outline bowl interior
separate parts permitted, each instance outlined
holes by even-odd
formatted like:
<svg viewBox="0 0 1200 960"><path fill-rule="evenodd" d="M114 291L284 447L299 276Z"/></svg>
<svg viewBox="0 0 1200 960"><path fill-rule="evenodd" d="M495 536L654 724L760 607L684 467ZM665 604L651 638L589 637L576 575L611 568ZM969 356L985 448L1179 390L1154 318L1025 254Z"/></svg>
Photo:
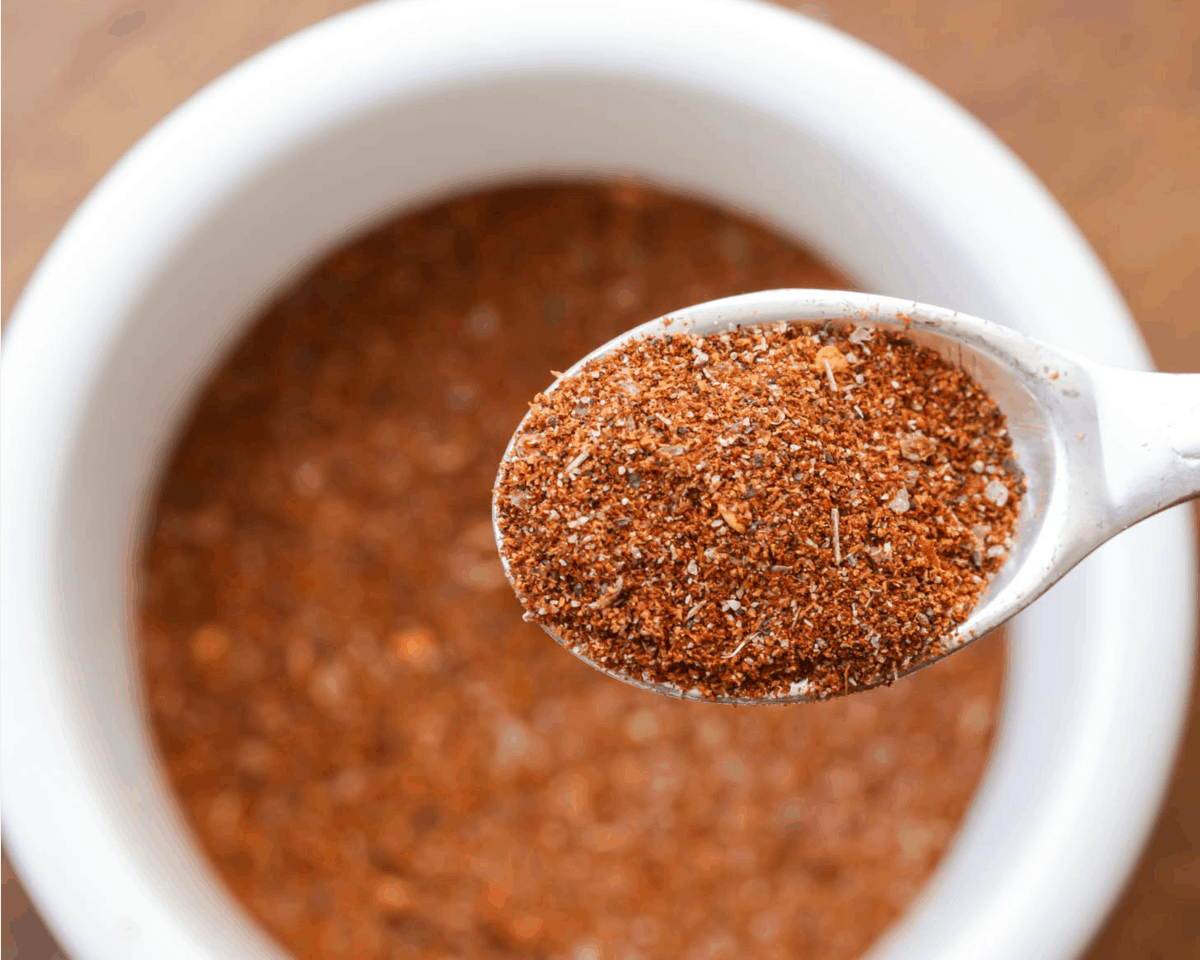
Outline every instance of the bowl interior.
<svg viewBox="0 0 1200 960"><path fill-rule="evenodd" d="M130 841L138 835L128 813L128 783L154 783L155 818L174 853L163 861L191 862L187 886L205 882L206 869L181 828L151 757L140 713L129 709L141 696L131 637L130 595L136 573L127 565L110 567L102 581L94 573L104 557L130 556L137 543L126 518L135 514L142 529L162 464L200 389L240 334L279 288L328 250L374 222L459 191L528 178L631 175L750 213L819 250L869 289L922 295L934 302L961 302L972 279L970 267L946 263L963 253L932 236L913 238L925 226L919 216L896 209L906 198L893 194L885 210L848 206L845 197L879 195L878 172L834 151L808 131L781 128L725 99L663 83L559 72L482 83L466 81L421 96L389 98L318 132L244 174L156 264L148 283L130 293L123 318L87 398L68 463L60 528L64 591L82 600L69 608L67 631L74 636L96 635L102 623L119 622L120 660L107 643L82 650L78 664L91 679L80 691L80 725L99 729L111 749L93 759L93 773L113 822L126 822ZM163 870L154 879L164 895L176 890L175 909L187 909L179 874ZM915 251L939 246L939 258L895 256L902 246ZM454 127L440 124L448 103L454 104ZM594 113L580 114L578 103L594 104ZM486 155L470 149L472 143L487 143ZM123 424L122 436L113 437L112 423ZM427 131L414 146L410 131ZM956 283L941 282L941 270Z"/></svg>
<svg viewBox="0 0 1200 960"><path fill-rule="evenodd" d="M1072 231L1033 181L951 104L865 48L816 24L752 5L713 3L711 18L683 17L673 4L592 4L520 4L529 21L482 4L408 1L360 11L306 33L240 69L174 115L115 170L65 233L24 299L17 322L52 345L5 398L44 412L21 438L22 473L9 483L5 567L28 566L5 583L30 598L4 630L45 638L25 652L4 647L8 677L42 678L17 695L15 679L5 683L6 708L56 719L12 748L23 777L40 757L28 804L12 793L23 834L12 838L37 896L77 956L277 956L247 917L221 892L177 815L147 740L131 634L137 547L164 458L199 391L237 337L281 287L321 255L371 224L454 192L531 178L632 175L750 214L827 255L869 290L951 306L1060 341L1074 337L1084 316L1097 353L1141 355L1123 308ZM1128 583L1097 604L1099 565L1070 576L1017 630L1002 734L984 787L923 902L881 952L927 956L1021 955L1009 940L992 935L1010 910L1028 918L1046 957L1067 955L1089 934L1148 822L1145 798L1125 804L1114 828L1133 838L1044 925L1030 871L1055 885L1054 861L1083 849L1096 818L1054 819L1060 810L1103 807L1077 763L1095 759L1080 743L1122 744L1102 697L1136 683L1116 652ZM1155 553L1176 565L1150 589L1172 611L1171 589L1188 596L1186 549L1166 518L1110 552L1113 578ZM947 162L943 142L880 151L876 137L891 123L897 137L930 116L961 149ZM1157 733L1141 751L1152 807L1175 737ZM101 899L76 867L79 861L113 873ZM886 81L907 112L876 106L878 84ZM1061 258L1059 293L1040 268L1049 251ZM11 345L18 358L36 355L27 333ZM1042 228L1040 251L1014 241ZM1164 627L1173 651L1182 621ZM1162 688L1152 669L1144 686Z"/></svg>

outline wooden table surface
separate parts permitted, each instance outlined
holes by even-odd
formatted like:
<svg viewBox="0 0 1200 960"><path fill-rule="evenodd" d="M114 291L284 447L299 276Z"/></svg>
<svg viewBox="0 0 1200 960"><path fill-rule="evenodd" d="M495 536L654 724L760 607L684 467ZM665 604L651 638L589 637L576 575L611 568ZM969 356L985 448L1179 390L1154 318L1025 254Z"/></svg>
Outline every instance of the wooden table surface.
<svg viewBox="0 0 1200 960"><path fill-rule="evenodd" d="M871 43L928 78L977 115L1041 177L1093 244L1126 298L1161 369L1200 372L1200 4L1193 0L823 0L789 4ZM141 134L195 90L258 49L355 2L339 0L7 0L3 12L3 314L6 318L39 257L88 190ZM1087 958L1200 958L1200 711L1194 696L1190 727L1168 797L1141 863ZM6 863L3 878L3 960L58 960L56 950Z"/></svg>

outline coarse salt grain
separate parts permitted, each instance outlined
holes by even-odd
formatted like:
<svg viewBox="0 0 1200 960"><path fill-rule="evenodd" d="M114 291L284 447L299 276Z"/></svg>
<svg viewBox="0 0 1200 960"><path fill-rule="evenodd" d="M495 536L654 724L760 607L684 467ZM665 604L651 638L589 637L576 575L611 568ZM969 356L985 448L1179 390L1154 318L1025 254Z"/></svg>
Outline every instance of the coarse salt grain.
<svg viewBox="0 0 1200 960"><path fill-rule="evenodd" d="M984 496L998 507L1002 507L1007 503L1009 496L1008 490L1006 486L998 480L994 479L989 481L984 490Z"/></svg>

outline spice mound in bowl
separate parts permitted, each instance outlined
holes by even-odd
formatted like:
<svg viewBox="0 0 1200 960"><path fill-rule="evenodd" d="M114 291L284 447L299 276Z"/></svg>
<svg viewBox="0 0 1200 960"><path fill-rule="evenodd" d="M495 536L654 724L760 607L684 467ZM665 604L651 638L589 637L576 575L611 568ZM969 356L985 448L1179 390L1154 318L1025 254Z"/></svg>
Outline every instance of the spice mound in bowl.
<svg viewBox="0 0 1200 960"><path fill-rule="evenodd" d="M633 324L683 304L783 286L853 290L856 282L787 238L718 208L629 184L552 184L491 189L409 212L331 255L271 306L207 387L161 481L141 569L139 650L154 741L177 803L225 886L289 957L329 960L549 957L858 957L908 908L951 843L987 765L999 714L1006 650L998 634L894 686L794 709L725 711L620 684L562 652L522 615L500 565L489 512L497 462L550 368L563 369Z"/></svg>
<svg viewBox="0 0 1200 960"><path fill-rule="evenodd" d="M614 675L721 698L828 697L882 685L947 652L942 641L964 622L1009 550L1024 484L1013 457L1004 417L993 400L966 373L900 335L862 326L771 324L700 337L685 332L630 341L560 380L532 403L496 480L495 516L510 577L528 619L543 625L580 656Z"/></svg>

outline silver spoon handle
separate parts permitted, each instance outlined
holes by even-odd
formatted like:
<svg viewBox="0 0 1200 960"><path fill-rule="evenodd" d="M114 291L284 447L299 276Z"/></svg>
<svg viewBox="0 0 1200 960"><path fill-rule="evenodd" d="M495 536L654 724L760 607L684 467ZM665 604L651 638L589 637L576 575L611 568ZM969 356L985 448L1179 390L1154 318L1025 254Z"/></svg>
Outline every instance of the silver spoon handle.
<svg viewBox="0 0 1200 960"><path fill-rule="evenodd" d="M1108 536L1112 535L1164 509L1200 496L1200 374L1171 374L1139 372L1105 367L1094 371L1102 459L1110 507Z"/></svg>

